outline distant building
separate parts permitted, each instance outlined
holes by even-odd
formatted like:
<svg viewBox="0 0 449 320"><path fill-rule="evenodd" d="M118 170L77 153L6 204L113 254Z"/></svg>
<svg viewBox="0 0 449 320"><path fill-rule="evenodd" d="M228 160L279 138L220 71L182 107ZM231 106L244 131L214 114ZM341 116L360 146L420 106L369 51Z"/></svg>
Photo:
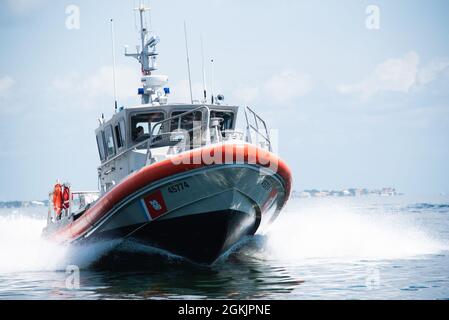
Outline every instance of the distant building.
<svg viewBox="0 0 449 320"><path fill-rule="evenodd" d="M310 198L312 197L311 193L304 191L302 193L301 191L298 195L299 197L304 198Z"/></svg>
<svg viewBox="0 0 449 320"><path fill-rule="evenodd" d="M318 198L327 197L354 197L371 195L384 196L396 196L401 194L397 192L395 188L389 187L383 187L385 188L371 190L364 188L351 188L343 190L318 190L316 189L306 190L299 192L293 191L292 196L294 197L307 198L320 197Z"/></svg>

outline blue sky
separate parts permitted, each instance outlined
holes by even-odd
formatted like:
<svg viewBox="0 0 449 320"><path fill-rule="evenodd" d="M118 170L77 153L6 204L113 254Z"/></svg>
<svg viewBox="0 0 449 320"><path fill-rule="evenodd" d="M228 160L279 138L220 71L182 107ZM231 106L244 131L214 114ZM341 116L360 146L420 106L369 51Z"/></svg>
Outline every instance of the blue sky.
<svg viewBox="0 0 449 320"><path fill-rule="evenodd" d="M201 94L201 68L200 35L204 37L205 55L215 59L215 87L225 95L227 103L253 106L268 120L271 127L279 130L279 151L294 171L295 189L394 186L406 193L449 193L449 40L448 1L344 1L193 0L152 0L152 27L161 36L159 73L168 75L173 94L170 101L186 101L188 97L183 28L184 19L188 23L194 90L197 97ZM99 164L94 134L98 119L103 112L108 116L113 112L112 65L109 18L115 18L120 105L138 104L136 93L139 82L138 64L133 60L122 56L124 44L133 48L138 42L133 10L136 0L61 1L39 0L0 0L0 135L0 200L44 198L56 179L69 180L76 189L96 189L96 168ZM371 30L366 27L366 7L375 4L380 10L380 29ZM66 29L66 7L74 4L80 9L80 29Z"/></svg>

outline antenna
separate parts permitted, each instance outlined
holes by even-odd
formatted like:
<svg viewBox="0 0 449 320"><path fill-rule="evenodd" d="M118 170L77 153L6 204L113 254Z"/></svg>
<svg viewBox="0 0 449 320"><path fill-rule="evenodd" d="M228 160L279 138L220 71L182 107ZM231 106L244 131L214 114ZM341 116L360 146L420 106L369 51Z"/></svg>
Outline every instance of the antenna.
<svg viewBox="0 0 449 320"><path fill-rule="evenodd" d="M204 102L202 103L206 103L207 101L207 94L206 79L206 75L204 59L204 51L203 42L203 38L201 35L201 46L202 64L203 82L203 86Z"/></svg>
<svg viewBox="0 0 449 320"><path fill-rule="evenodd" d="M211 59L211 103L214 104L214 59Z"/></svg>
<svg viewBox="0 0 449 320"><path fill-rule="evenodd" d="M148 12L148 21L147 26L150 32L154 31L153 30L152 21L152 14L150 9ZM150 4L150 1L148 1L148 8Z"/></svg>
<svg viewBox="0 0 449 320"><path fill-rule="evenodd" d="M142 104L157 102L158 97L154 96L159 89L154 85L154 77L151 79L152 72L157 70L157 57L158 55L156 47L160 41L159 37L150 33L144 21L145 12L150 11L150 7L146 7L141 0L139 7L134 9L139 12L140 20L140 36L141 44L136 47L136 53L128 53L126 45L125 48L125 56L135 58L140 63L141 67L142 76L141 80L144 88L139 89L139 96L141 94ZM168 78L164 76L165 80L162 82L167 82Z"/></svg>
<svg viewBox="0 0 449 320"><path fill-rule="evenodd" d="M114 94L115 112L117 112L118 105L117 98L116 76L116 65L115 46L115 38L114 27L114 23L113 19L110 20L111 24L111 29L112 47L113 67L113 78Z"/></svg>
<svg viewBox="0 0 449 320"><path fill-rule="evenodd" d="M192 87L191 78L190 63L188 45L187 32L187 28L185 20L184 23L184 29L186 48L187 63L188 71L189 86L190 92L191 102L193 105L193 98Z"/></svg>

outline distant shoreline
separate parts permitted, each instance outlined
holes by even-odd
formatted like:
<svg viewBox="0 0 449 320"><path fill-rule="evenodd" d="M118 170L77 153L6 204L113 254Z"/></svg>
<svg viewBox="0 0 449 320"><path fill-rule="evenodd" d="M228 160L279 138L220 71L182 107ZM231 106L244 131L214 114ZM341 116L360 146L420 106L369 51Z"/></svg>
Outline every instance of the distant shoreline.
<svg viewBox="0 0 449 320"><path fill-rule="evenodd" d="M50 201L46 200L41 201L35 200L31 200L33 201L0 201L0 209L10 209L19 208L38 207L47 207Z"/></svg>
<svg viewBox="0 0 449 320"><path fill-rule="evenodd" d="M368 196L393 197L398 196L404 196L405 194L397 191L395 188L383 188L370 190L366 188L349 188L351 189L337 190L321 190L315 189L299 191L292 191L292 198L348 198ZM49 200L34 200L24 201L17 200L13 201L0 201L0 209L8 209L40 207L48 207L49 203ZM447 194L440 193L439 196L446 196Z"/></svg>
<svg viewBox="0 0 449 320"><path fill-rule="evenodd" d="M348 197L367 196L371 195L392 197L393 196L400 196L405 194L397 192L395 188L389 187L383 187L385 188L371 190L366 188L352 188L340 190L320 190L314 189L299 191L292 191L292 197L307 198L315 198L338 197Z"/></svg>

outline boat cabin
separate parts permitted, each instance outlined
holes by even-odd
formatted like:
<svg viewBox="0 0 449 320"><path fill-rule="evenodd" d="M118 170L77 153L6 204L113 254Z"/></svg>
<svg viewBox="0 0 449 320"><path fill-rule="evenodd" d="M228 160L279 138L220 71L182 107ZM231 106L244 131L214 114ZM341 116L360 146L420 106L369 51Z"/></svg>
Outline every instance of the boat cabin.
<svg viewBox="0 0 449 320"><path fill-rule="evenodd" d="M101 164L98 169L101 189L102 193L106 192L116 184L130 174L149 164L164 160L179 153L213 143L218 143L234 137L236 133L235 129L237 117L238 107L234 106L212 105L179 104L175 105L145 105L128 108L123 108L108 121L100 121L100 125L95 132L97 145Z"/></svg>

